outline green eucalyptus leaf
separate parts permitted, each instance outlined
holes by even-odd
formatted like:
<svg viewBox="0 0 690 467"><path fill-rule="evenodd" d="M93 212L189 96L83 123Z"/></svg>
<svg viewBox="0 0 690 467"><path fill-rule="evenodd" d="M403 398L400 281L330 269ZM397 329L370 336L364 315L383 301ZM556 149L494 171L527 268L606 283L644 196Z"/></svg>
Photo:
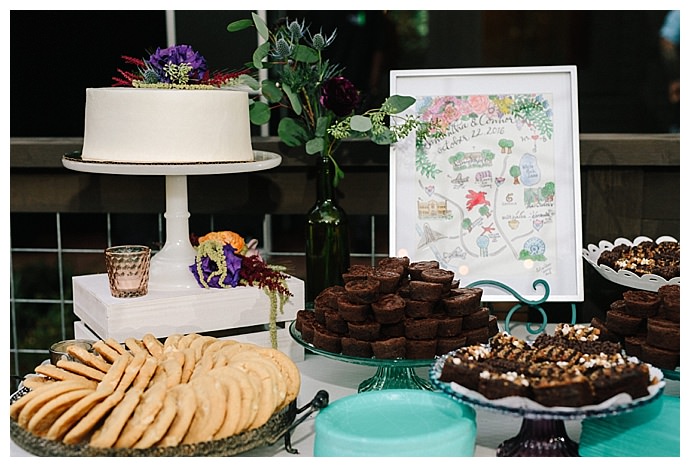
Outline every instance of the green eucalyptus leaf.
<svg viewBox="0 0 690 467"><path fill-rule="evenodd" d="M291 147L296 147L302 145L308 140L309 136L304 128L297 120L285 116L279 123L278 128L278 134L281 140L287 145Z"/></svg>
<svg viewBox="0 0 690 467"><path fill-rule="evenodd" d="M252 13L252 18L255 25L259 34L264 40L268 41L270 36L269 37L269 32L265 22L260 16L255 13Z"/></svg>
<svg viewBox="0 0 690 467"><path fill-rule="evenodd" d="M283 90L288 98L288 99L293 110L297 115L302 115L302 105L298 95L295 93L293 91L289 86L284 84L283 86Z"/></svg>
<svg viewBox="0 0 690 467"><path fill-rule="evenodd" d="M370 131L373 125L370 118L362 115L354 115L350 120L350 128L355 131L360 132L365 132Z"/></svg>
<svg viewBox="0 0 690 467"><path fill-rule="evenodd" d="M310 140L306 142L305 147L307 154L311 155L316 154L322 152L325 146L325 141L322 137L318 137Z"/></svg>
<svg viewBox="0 0 690 467"><path fill-rule="evenodd" d="M249 106L249 110L250 120L252 124L258 125L262 125L268 123L270 119L271 114L270 107L266 103L258 101L253 101Z"/></svg>
<svg viewBox="0 0 690 467"><path fill-rule="evenodd" d="M315 63L319 61L319 55L317 51L307 46L299 44L295 48L294 53L294 57L296 61L308 63Z"/></svg>
<svg viewBox="0 0 690 467"><path fill-rule="evenodd" d="M243 74L238 77L238 83L241 85L245 85L249 87L253 90L259 90L260 88L259 82L252 76L248 74Z"/></svg>
<svg viewBox="0 0 690 467"><path fill-rule="evenodd" d="M252 26L253 24L252 20L248 19L241 19L243 20L238 20L231 23L227 26L227 30L230 32L235 32L240 31Z"/></svg>
<svg viewBox="0 0 690 467"><path fill-rule="evenodd" d="M330 126L331 119L330 115L326 116L320 116L317 120L315 131L315 135L323 137L327 134L327 130Z"/></svg>
<svg viewBox="0 0 690 467"><path fill-rule="evenodd" d="M394 134L391 130L387 128L383 128L382 131L372 135L371 137L371 141L377 144L382 145L389 145L397 141Z"/></svg>
<svg viewBox="0 0 690 467"><path fill-rule="evenodd" d="M274 103L280 102L282 99L283 93L281 89L271 80L264 80L261 86L261 90L262 94L269 102Z"/></svg>
<svg viewBox="0 0 690 467"><path fill-rule="evenodd" d="M415 103L416 99L412 97L408 96L393 95L386 99L383 105L391 109L390 112L392 114L397 114L403 111Z"/></svg>
<svg viewBox="0 0 690 467"><path fill-rule="evenodd" d="M338 186L340 181L344 179L345 175L343 171L339 166L333 157L332 159L334 167L334 171L333 186L336 187Z"/></svg>
<svg viewBox="0 0 690 467"><path fill-rule="evenodd" d="M262 60L266 58L270 49L270 42L264 42L255 50L252 56L252 61L255 68L260 69L263 67Z"/></svg>

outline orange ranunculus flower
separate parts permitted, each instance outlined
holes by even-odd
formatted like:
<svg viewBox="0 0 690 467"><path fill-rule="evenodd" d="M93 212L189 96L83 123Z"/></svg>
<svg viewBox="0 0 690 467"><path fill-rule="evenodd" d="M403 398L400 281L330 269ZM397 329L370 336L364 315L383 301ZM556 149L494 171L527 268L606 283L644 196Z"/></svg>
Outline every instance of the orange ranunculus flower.
<svg viewBox="0 0 690 467"><path fill-rule="evenodd" d="M198 240L200 244L205 241L212 240L216 240L221 242L224 244L228 244L234 247L237 253L241 253L245 247L245 242L243 238L238 234L234 232L230 231L221 231L217 232L211 232L199 238Z"/></svg>

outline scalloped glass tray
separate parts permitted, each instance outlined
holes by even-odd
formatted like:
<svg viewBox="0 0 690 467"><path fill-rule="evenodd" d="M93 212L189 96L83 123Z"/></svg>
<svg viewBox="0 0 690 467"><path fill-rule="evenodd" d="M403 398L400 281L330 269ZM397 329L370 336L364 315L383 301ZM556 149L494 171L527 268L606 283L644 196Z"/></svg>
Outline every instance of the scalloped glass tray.
<svg viewBox="0 0 690 467"><path fill-rule="evenodd" d="M619 394L600 404L580 407L547 407L524 397L509 397L493 400L488 399L478 392L470 390L456 383L449 383L439 380L446 358L451 354L447 354L438 358L430 370L430 381L433 386L442 391L454 399L468 404L474 407L532 419L575 420L591 417L604 417L624 413L650 403L660 397L665 386L664 376L662 371L650 365L650 378L656 378L657 382L647 387L650 395L632 400L628 394Z"/></svg>
<svg viewBox="0 0 690 467"><path fill-rule="evenodd" d="M603 251L610 250L619 245L626 245L635 246L645 241L653 241L657 243L666 241L677 242L676 239L670 236L664 236L660 237L655 240L644 236L638 236L632 241L625 238L618 238L612 243L606 240L601 240L598 245L589 244L587 248L582 250L582 254L586 261L596 269L598 273L606 279L617 284L636 289L657 292L659 287L669 284L676 284L680 285L680 277L678 277L667 280L657 275L651 274L647 274L640 276L630 271L621 269L617 272L608 266L597 264L599 257Z"/></svg>

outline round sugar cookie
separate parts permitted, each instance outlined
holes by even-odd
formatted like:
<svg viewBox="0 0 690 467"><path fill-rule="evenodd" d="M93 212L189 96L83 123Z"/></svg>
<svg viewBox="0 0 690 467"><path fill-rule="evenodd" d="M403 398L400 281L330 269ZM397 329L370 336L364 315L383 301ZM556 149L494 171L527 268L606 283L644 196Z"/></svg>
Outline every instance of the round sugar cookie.
<svg viewBox="0 0 690 467"><path fill-rule="evenodd" d="M112 392L101 390L97 390L84 397L75 403L59 416L51 426L45 436L47 438L51 440L59 440L80 420L84 418L87 414L94 406L108 397Z"/></svg>
<svg viewBox="0 0 690 467"><path fill-rule="evenodd" d="M92 436L89 441L89 445L93 447L104 448L108 448L114 445L128 420L131 416L139 403L143 392L142 388L130 388L125 394L124 398L117 404L104 420L103 424Z"/></svg>
<svg viewBox="0 0 690 467"><path fill-rule="evenodd" d="M43 405L30 419L26 428L35 435L40 436L45 436L55 421L70 407L91 393L96 391L93 389L77 389L79 390L70 391L54 398Z"/></svg>
<svg viewBox="0 0 690 467"><path fill-rule="evenodd" d="M179 341L183 335L179 334L175 333L177 334L172 334L170 335L164 340L163 345L163 351L166 352L170 350L177 350L177 345Z"/></svg>
<svg viewBox="0 0 690 467"><path fill-rule="evenodd" d="M56 381L75 380L83 382L88 382L95 387L98 383L85 377L58 367L52 364L41 364L34 369L35 373L49 378Z"/></svg>
<svg viewBox="0 0 690 467"><path fill-rule="evenodd" d="M66 380L68 381L60 381L52 384L43 391L38 392L32 396L33 390L21 398L21 399L10 406L10 416L13 415L12 407L20 407L21 409L18 413L16 419L19 426L26 428L30 420L41 407L50 401L66 393L80 389L89 388L79 381ZM23 403L23 407L18 404L25 399L28 399Z"/></svg>
<svg viewBox="0 0 690 467"><path fill-rule="evenodd" d="M63 438L63 442L67 444L77 444L84 440L91 432L96 425L124 398L125 394L123 390L116 390L90 409L83 418L67 432Z"/></svg>
<svg viewBox="0 0 690 467"><path fill-rule="evenodd" d="M283 404L279 409L286 406L298 397L301 387L301 375L297 366L293 360L286 354L280 350L268 347L263 347L258 350L259 353L272 359L282 373L287 385L285 398Z"/></svg>
<svg viewBox="0 0 690 467"><path fill-rule="evenodd" d="M118 353L122 355L129 354L130 352L119 342L113 338L111 337L110 337L103 340L106 344Z"/></svg>
<svg viewBox="0 0 690 467"><path fill-rule="evenodd" d="M257 411L253 419L245 429L253 429L262 425L270 418L274 411L277 404L276 397L273 386L273 379L269 370L260 361L240 362L236 361L230 363L229 367L233 368L238 368L246 373L250 378L254 380L255 387L258 387L256 402Z"/></svg>
<svg viewBox="0 0 690 467"><path fill-rule="evenodd" d="M220 374L218 378L225 387L227 404L225 417L221 426L214 435L212 439L222 439L236 434L239 430L239 425L241 417L241 404L242 400L241 389L238 381L234 378L229 377L224 379Z"/></svg>
<svg viewBox="0 0 690 467"><path fill-rule="evenodd" d="M148 356L143 364L139 370L132 384L133 387L138 387L144 389L148 386L154 374L158 367L159 362L158 359L152 356Z"/></svg>
<svg viewBox="0 0 690 467"><path fill-rule="evenodd" d="M87 365L105 373L108 371L111 365L99 355L91 352L82 347L74 345L71 345L66 348L68 355Z"/></svg>
<svg viewBox="0 0 690 467"><path fill-rule="evenodd" d="M239 412L237 426L234 434L238 434L246 430L256 417L258 406L259 390L254 379L249 375L240 369L229 366L215 368L208 373L222 381L229 380L234 380L240 389ZM232 406L228 408L237 408L237 404L231 401Z"/></svg>
<svg viewBox="0 0 690 467"><path fill-rule="evenodd" d="M167 387L165 382L161 382L152 386L144 391L138 404L135 408L131 416L126 422L120 434L115 442L114 446L120 448L130 448L135 444L152 423L162 408L167 392Z"/></svg>
<svg viewBox="0 0 690 467"><path fill-rule="evenodd" d="M94 342L93 349L106 361L112 364L121 354L112 347L108 345L105 341L101 340Z"/></svg>
<svg viewBox="0 0 690 467"><path fill-rule="evenodd" d="M78 361L64 360L64 359L58 361L56 365L57 367L62 369L68 371L95 381L101 381L105 375L105 372L98 370Z"/></svg>
<svg viewBox="0 0 690 467"><path fill-rule="evenodd" d="M225 388L219 380L209 375L193 379L189 383L193 388L197 396L197 409L191 424L183 440L184 444L188 444L212 440L213 436L222 424L225 417L227 401Z"/></svg>
<svg viewBox="0 0 690 467"><path fill-rule="evenodd" d="M98 384L98 390L109 392L113 392L118 386L129 364L131 357L128 353L123 355L118 354L107 373Z"/></svg>
<svg viewBox="0 0 690 467"><path fill-rule="evenodd" d="M153 357L160 358L163 352L163 345L158 338L157 338L151 333L146 333L142 338L142 342L146 348Z"/></svg>
<svg viewBox="0 0 690 467"><path fill-rule="evenodd" d="M130 387L144 364L148 356L148 352L143 351L135 353L127 365L117 386L117 390L127 391Z"/></svg>
<svg viewBox="0 0 690 467"><path fill-rule="evenodd" d="M159 441L166 433L174 420L177 413L177 391L166 391L163 405L153 421L132 448L141 449L149 448Z"/></svg>
<svg viewBox="0 0 690 467"><path fill-rule="evenodd" d="M192 421L197 408L197 400L196 393L190 384L181 384L168 391L175 393L177 406L177 413L171 425L165 434L155 445L163 447L174 446L178 446L186 434Z"/></svg>

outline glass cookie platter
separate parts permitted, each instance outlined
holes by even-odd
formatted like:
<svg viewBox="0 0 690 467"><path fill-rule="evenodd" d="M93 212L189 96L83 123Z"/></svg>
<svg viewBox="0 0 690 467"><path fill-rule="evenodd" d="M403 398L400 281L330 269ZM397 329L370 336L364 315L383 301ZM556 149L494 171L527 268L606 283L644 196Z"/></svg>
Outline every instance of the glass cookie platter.
<svg viewBox="0 0 690 467"><path fill-rule="evenodd" d="M625 238L618 238L613 243L607 240L601 240L598 245L589 244L587 248L582 250L583 257L601 276L610 281L631 288L655 292L663 285L672 284L676 284L680 285L680 277L676 277L669 280L654 274L647 274L640 276L631 271L622 269L617 271L608 266L597 264L599 258L603 251L611 250L619 245L623 245L636 246L643 242L650 241L658 243L665 242L678 242L675 238L668 236L663 236L654 240L648 237L640 236L631 241Z"/></svg>
<svg viewBox="0 0 690 467"><path fill-rule="evenodd" d="M17 422L10 418L10 438L19 446L28 452L38 456L46 456L57 457L68 456L93 457L97 456L120 457L175 457L198 456L234 456L258 447L275 443L289 429L297 414L296 400L289 405L277 412L262 426L252 430L222 439L190 444L166 447L154 447L143 449L117 448L94 448L85 443L73 445L40 437L19 426ZM11 396L10 403L14 403L30 391L24 386Z"/></svg>

